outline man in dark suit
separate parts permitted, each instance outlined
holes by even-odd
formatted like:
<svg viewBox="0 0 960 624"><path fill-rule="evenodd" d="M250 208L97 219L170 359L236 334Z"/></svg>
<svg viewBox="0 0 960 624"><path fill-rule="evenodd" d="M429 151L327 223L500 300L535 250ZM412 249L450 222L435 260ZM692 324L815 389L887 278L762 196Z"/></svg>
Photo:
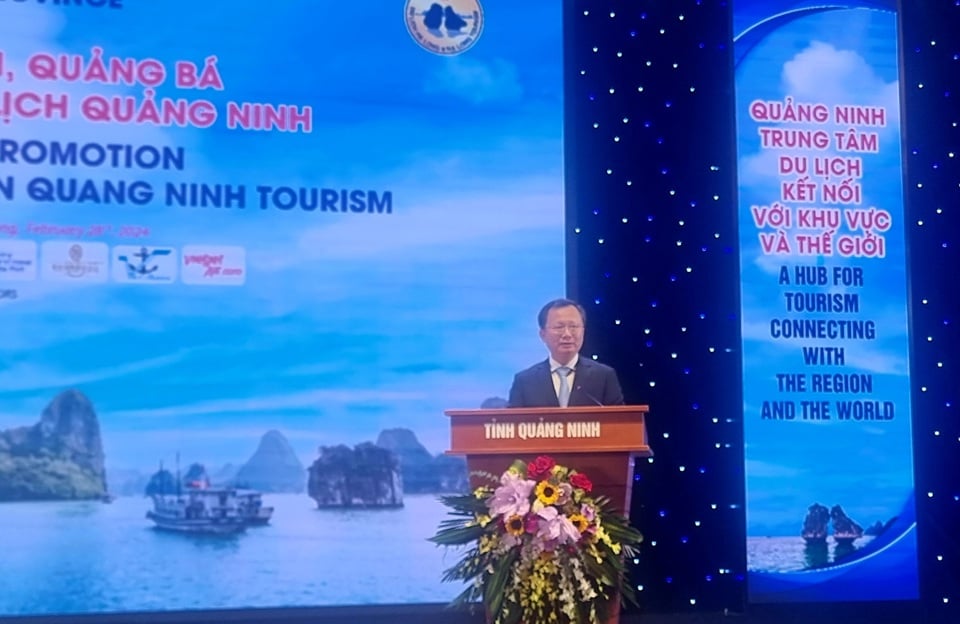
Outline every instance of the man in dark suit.
<svg viewBox="0 0 960 624"><path fill-rule="evenodd" d="M613 368L579 355L584 336L585 310L576 302L566 299L558 299L545 304L538 315L539 333L550 354L549 358L516 374L509 395L508 407L555 407L603 405L624 405L624 398L616 373Z"/></svg>

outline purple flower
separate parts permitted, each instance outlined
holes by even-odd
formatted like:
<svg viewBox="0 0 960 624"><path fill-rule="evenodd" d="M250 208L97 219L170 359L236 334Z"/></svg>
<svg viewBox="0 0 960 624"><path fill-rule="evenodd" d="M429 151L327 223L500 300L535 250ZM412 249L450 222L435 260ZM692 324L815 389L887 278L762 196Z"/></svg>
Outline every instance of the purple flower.
<svg viewBox="0 0 960 624"><path fill-rule="evenodd" d="M580 539L580 533L567 517L559 512L555 507L547 506L537 512L541 519L538 536L548 545L575 543Z"/></svg>
<svg viewBox="0 0 960 624"><path fill-rule="evenodd" d="M536 481L524 479L512 472L506 472L501 478L501 484L487 501L487 505L493 517L518 515L522 516L529 512L531 495Z"/></svg>
<svg viewBox="0 0 960 624"><path fill-rule="evenodd" d="M539 529L539 516L534 513L528 513L525 519L525 531L530 534L536 534Z"/></svg>

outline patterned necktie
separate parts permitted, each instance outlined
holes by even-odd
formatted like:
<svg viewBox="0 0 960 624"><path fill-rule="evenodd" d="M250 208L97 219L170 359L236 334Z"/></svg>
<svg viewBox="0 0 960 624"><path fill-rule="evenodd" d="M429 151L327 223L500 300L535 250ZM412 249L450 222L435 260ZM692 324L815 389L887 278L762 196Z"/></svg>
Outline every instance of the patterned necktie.
<svg viewBox="0 0 960 624"><path fill-rule="evenodd" d="M572 369L566 366L562 366L555 369L559 377L559 386L558 399L560 407L567 407L568 405L570 394L570 390L568 376L572 371Z"/></svg>

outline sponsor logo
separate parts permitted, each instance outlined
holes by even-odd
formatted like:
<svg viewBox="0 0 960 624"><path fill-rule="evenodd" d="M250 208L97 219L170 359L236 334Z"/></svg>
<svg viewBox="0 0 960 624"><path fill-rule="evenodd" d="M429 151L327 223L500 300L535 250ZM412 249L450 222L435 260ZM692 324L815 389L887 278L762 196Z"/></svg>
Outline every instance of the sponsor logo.
<svg viewBox="0 0 960 624"><path fill-rule="evenodd" d="M148 284L160 284L171 283L175 281L177 272L177 258L175 249L170 247L126 246L115 246L113 250L112 275L114 281L118 282Z"/></svg>
<svg viewBox="0 0 960 624"><path fill-rule="evenodd" d="M37 278L37 246L34 241L24 240L1 240L0 245L0 282L7 281L31 281Z"/></svg>
<svg viewBox="0 0 960 624"><path fill-rule="evenodd" d="M107 281L108 275L107 270L109 253L107 245L103 243L96 243L60 241L43 242L42 249L42 276L45 280L66 282L103 282Z"/></svg>
<svg viewBox="0 0 960 624"><path fill-rule="evenodd" d="M246 265L245 248L234 246L217 246L194 245L182 247L181 278L183 283L197 285L212 285L235 286L243 285L246 280Z"/></svg>
<svg viewBox="0 0 960 624"><path fill-rule="evenodd" d="M404 11L406 26L410 35L421 47L435 54L448 56L460 54L471 48L478 40L482 32L484 19L483 11L478 0L448 0L442 1L420 0L407 0Z"/></svg>

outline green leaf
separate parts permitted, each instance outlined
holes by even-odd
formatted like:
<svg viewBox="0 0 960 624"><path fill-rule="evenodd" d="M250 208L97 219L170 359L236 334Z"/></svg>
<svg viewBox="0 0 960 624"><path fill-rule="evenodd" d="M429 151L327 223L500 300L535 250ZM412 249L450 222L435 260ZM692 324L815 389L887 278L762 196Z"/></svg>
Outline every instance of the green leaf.
<svg viewBox="0 0 960 624"><path fill-rule="evenodd" d="M493 564L493 572L489 577L484 584L484 603L491 613L495 615L499 613L504 599L506 586L511 572L520 555L520 549L514 547Z"/></svg>
<svg viewBox="0 0 960 624"><path fill-rule="evenodd" d="M442 529L434 536L427 540L440 545L448 546L461 545L476 542L486 530L478 525L466 526L461 525L458 526Z"/></svg>

